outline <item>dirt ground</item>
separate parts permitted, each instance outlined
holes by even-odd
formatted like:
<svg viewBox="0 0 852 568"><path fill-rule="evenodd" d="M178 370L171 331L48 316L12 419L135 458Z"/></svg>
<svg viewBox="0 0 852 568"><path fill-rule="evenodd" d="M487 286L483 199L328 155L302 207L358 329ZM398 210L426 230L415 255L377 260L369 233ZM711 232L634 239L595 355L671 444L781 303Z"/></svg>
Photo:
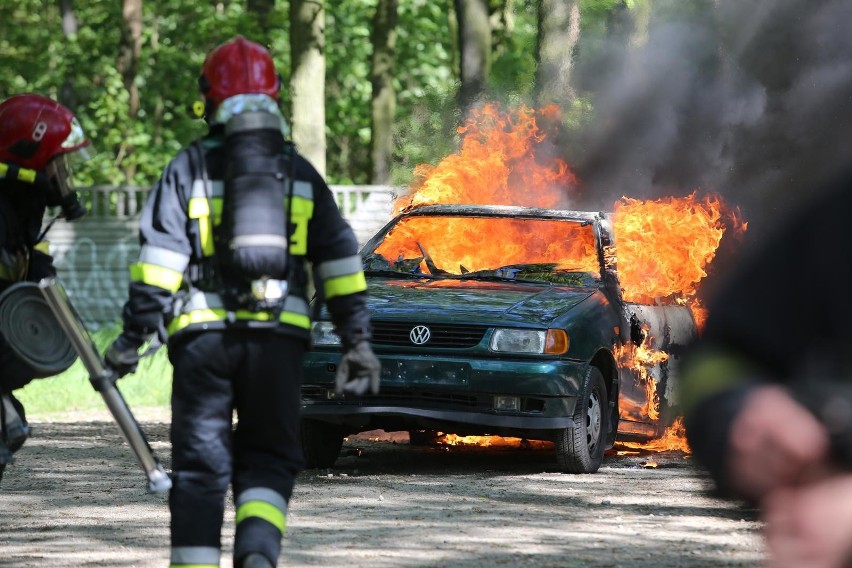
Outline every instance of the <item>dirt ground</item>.
<svg viewBox="0 0 852 568"><path fill-rule="evenodd" d="M755 511L711 497L707 478L681 453L608 456L598 474L575 476L556 472L551 452L542 449L410 446L404 435L391 437L373 433L348 439L334 469L302 472L291 504L280 566L413 567L628 567L759 566L764 558ZM32 422L33 434L0 483L0 567L167 567L169 513L165 498L145 493L146 480L114 424L105 417L83 421L72 417L59 422ZM170 467L167 420L137 412L152 447L166 468ZM234 510L231 504L223 533L222 567L230 567Z"/></svg>

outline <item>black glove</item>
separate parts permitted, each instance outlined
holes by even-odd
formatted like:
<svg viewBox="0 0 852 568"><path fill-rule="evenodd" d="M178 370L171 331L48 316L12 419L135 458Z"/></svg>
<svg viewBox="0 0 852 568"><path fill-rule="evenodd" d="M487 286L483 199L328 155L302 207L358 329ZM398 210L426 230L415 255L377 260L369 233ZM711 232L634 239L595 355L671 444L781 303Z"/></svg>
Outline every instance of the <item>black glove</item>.
<svg viewBox="0 0 852 568"><path fill-rule="evenodd" d="M344 348L336 373L336 392L361 396L369 390L374 394L379 393L380 375L381 365L367 341L361 341L352 346Z"/></svg>
<svg viewBox="0 0 852 568"><path fill-rule="evenodd" d="M116 373L117 379L135 371L139 360L139 349L145 341L144 335L135 331L125 330L111 345L105 353L104 357L106 365Z"/></svg>

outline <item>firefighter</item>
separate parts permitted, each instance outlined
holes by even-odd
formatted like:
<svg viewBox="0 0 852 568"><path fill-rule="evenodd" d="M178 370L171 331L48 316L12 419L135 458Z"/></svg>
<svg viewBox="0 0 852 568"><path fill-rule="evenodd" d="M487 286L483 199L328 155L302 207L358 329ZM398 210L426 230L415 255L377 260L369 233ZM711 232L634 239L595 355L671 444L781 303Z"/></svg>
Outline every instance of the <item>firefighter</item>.
<svg viewBox="0 0 852 568"><path fill-rule="evenodd" d="M86 212L71 185L69 165L76 160L85 158L90 143L72 112L52 99L36 94L19 94L0 102L0 293L21 282L33 282L57 274L43 234L42 224L48 207L59 207L59 215L70 221L82 217ZM24 408L12 393L35 379L53 375L70 366L72 359L57 367L53 364L62 362L26 358L15 343L23 338L0 335L0 448L0 477L15 451L21 447L29 434ZM13 311L18 319L26 319L26 306L14 306L11 299L2 314L8 318ZM3 329L27 334L12 322L6 321ZM38 346L31 346L36 353L40 350Z"/></svg>
<svg viewBox="0 0 852 568"><path fill-rule="evenodd" d="M278 559L288 506L297 473L304 467L299 431L300 389L303 357L310 340L309 283L306 261L313 267L313 281L331 313L343 347L338 379L339 391L356 395L378 391L379 363L370 346L371 326L366 305L366 286L354 233L340 214L331 191L317 171L286 141L286 123L279 108L280 79L268 50L240 35L212 49L203 63L199 81L208 133L185 148L168 164L146 203L140 222L140 257L131 268L129 298L123 309L123 332L105 353L106 362L121 375L135 368L141 344L156 333L166 339L173 370L172 414L171 566L218 567L226 491L231 483L236 507L235 567L274 567Z"/></svg>
<svg viewBox="0 0 852 568"><path fill-rule="evenodd" d="M852 275L852 228L847 215L852 206L852 169L811 190L814 197L737 267L708 304L709 314L704 332L682 361L682 397L688 439L696 458L710 471L722 495L749 501L758 507L765 522L764 535L772 567L831 567L852 566L852 363L847 350L852 308L846 299Z"/></svg>

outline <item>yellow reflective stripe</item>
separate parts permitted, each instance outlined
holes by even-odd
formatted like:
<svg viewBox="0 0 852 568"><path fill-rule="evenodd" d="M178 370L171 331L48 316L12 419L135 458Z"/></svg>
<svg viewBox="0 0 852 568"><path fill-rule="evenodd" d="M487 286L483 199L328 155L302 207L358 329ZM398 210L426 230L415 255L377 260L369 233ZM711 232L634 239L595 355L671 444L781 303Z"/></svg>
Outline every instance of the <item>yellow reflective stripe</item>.
<svg viewBox="0 0 852 568"><path fill-rule="evenodd" d="M174 292L178 290L183 280L183 274L179 272L156 265L138 262L130 266L130 277L131 281L141 282Z"/></svg>
<svg viewBox="0 0 852 568"><path fill-rule="evenodd" d="M216 198L212 198L213 214L213 223L215 227L221 224L222 215L224 200L221 198Z"/></svg>
<svg viewBox="0 0 852 568"><path fill-rule="evenodd" d="M288 312L282 312L279 318L280 322L284 323L305 329L310 329L311 324L309 316Z"/></svg>
<svg viewBox="0 0 852 568"><path fill-rule="evenodd" d="M180 315L173 320L168 327L169 333L173 333L188 326L198 324L225 321L229 318L225 309L199 309ZM278 318L279 322L310 330L310 317L292 312L282 312ZM238 310L233 314L237 320L262 321L267 322L273 320L273 315L267 312L252 312L245 310Z"/></svg>
<svg viewBox="0 0 852 568"><path fill-rule="evenodd" d="M691 411L694 406L705 399L742 382L753 372L750 365L742 359L716 353L697 354L682 370L683 375L680 384L680 403L684 413Z"/></svg>
<svg viewBox="0 0 852 568"><path fill-rule="evenodd" d="M199 226L199 232L203 255L208 256L213 255L215 251L210 216L210 207L207 197L198 197L196 198L191 198L188 203L188 217L192 219L197 219Z"/></svg>
<svg viewBox="0 0 852 568"><path fill-rule="evenodd" d="M275 527L283 534L286 529L286 516L282 511L270 503L263 501L249 501L237 507L235 522L238 524L247 519L253 517L259 518L271 524Z"/></svg>
<svg viewBox="0 0 852 568"><path fill-rule="evenodd" d="M220 564L183 564L171 563L169 568L219 568Z"/></svg>
<svg viewBox="0 0 852 568"><path fill-rule="evenodd" d="M36 252L37 251L41 252L45 254L49 254L49 241L41 241L35 244L33 248Z"/></svg>
<svg viewBox="0 0 852 568"><path fill-rule="evenodd" d="M360 271L356 274L347 275L328 279L324 281L323 286L326 300L334 297L348 295L364 291L368 288L363 271Z"/></svg>
<svg viewBox="0 0 852 568"><path fill-rule="evenodd" d="M313 215L314 203L312 200L294 195L290 203L290 213L291 221L295 227L290 241L290 252L295 255L307 255L308 224Z"/></svg>
<svg viewBox="0 0 852 568"><path fill-rule="evenodd" d="M20 168L17 176L19 180L30 183L34 182L36 178L37 172L34 170L26 168Z"/></svg>
<svg viewBox="0 0 852 568"><path fill-rule="evenodd" d="M0 177L5 177L8 171L9 167L8 165L4 163L0 163Z"/></svg>

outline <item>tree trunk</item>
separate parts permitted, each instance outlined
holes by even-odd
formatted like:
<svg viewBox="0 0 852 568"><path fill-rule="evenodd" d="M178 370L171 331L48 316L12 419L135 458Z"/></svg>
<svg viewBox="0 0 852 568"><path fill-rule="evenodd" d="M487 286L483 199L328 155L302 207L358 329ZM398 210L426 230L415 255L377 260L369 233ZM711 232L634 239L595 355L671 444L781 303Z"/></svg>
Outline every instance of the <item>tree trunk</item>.
<svg viewBox="0 0 852 568"><path fill-rule="evenodd" d="M325 59L324 55L325 31L324 19L325 15L325 0L291 0L290 7L291 86L292 106L291 116L293 140L301 154L324 176L326 167L325 115Z"/></svg>
<svg viewBox="0 0 852 568"><path fill-rule="evenodd" d="M268 43L269 26L268 19L270 13L274 10L275 4L275 0L247 0L247 11L254 13L256 16L261 30L263 34L263 43Z"/></svg>
<svg viewBox="0 0 852 568"><path fill-rule="evenodd" d="M488 0L455 0L455 5L458 22L458 30L460 58L460 73L461 85L459 98L464 117L477 99L485 93L488 75L490 70L491 36L491 30Z"/></svg>
<svg viewBox="0 0 852 568"><path fill-rule="evenodd" d="M66 41L72 38L76 35L78 28L78 24L76 16L73 10L73 0L60 0L60 10L63 34ZM64 79L59 92L59 102L63 104L70 109L75 109L77 105L77 99L74 86L74 79L73 75L68 75Z"/></svg>
<svg viewBox="0 0 852 568"><path fill-rule="evenodd" d="M538 63L536 75L536 100L539 107L554 103L566 109L575 95L570 81L574 55L580 36L580 15L579 0L540 0L538 12L538 37L536 59Z"/></svg>
<svg viewBox="0 0 852 568"><path fill-rule="evenodd" d="M133 122L138 116L140 103L138 87L135 81L137 76L139 59L141 51L141 39L143 0L123 0L122 14L123 20L117 65L117 69L122 76L124 85L129 94L129 104L128 113L129 117ZM135 165L129 164L121 166L127 182L131 182L135 173ZM119 155L129 156L134 150L130 145L119 150Z"/></svg>
<svg viewBox="0 0 852 568"><path fill-rule="evenodd" d="M373 21L372 34L373 49L371 75L372 94L371 107L371 144L372 184L387 185L390 179L393 144L392 135L396 102L396 96L392 81L393 77L398 15L398 0L379 0Z"/></svg>

